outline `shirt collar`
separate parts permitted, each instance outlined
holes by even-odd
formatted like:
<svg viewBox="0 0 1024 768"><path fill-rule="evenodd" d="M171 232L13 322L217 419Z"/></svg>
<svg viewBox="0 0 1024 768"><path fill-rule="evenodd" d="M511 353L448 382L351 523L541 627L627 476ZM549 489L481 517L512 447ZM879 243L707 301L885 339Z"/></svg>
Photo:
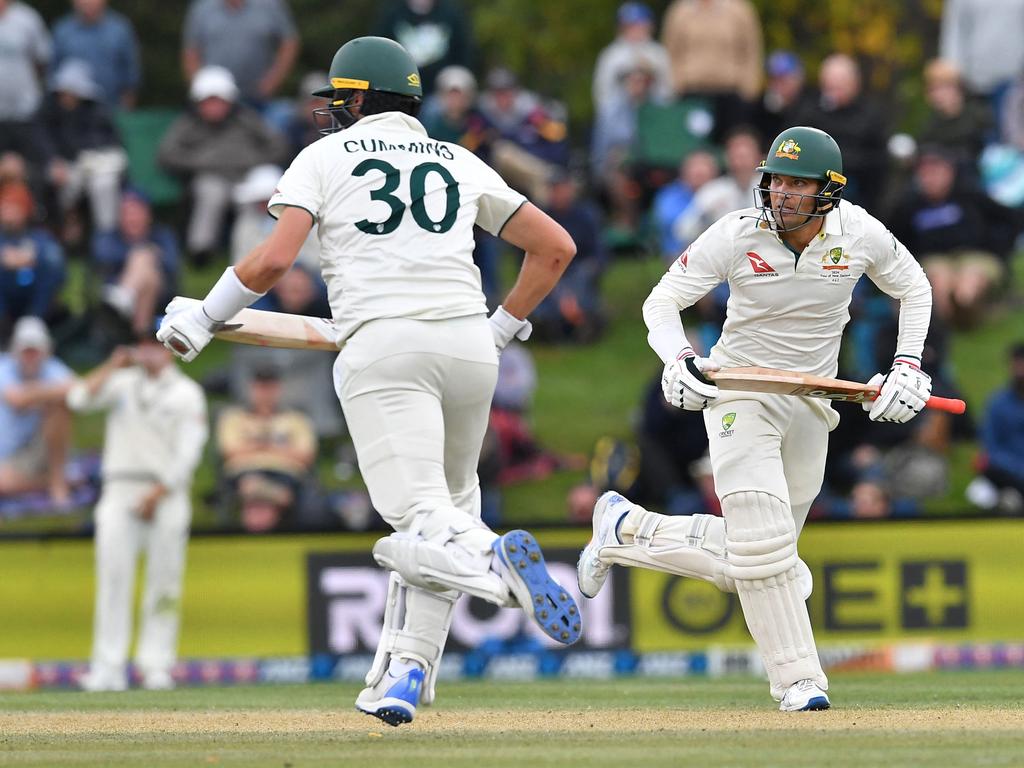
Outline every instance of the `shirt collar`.
<svg viewBox="0 0 1024 768"><path fill-rule="evenodd" d="M410 130L427 136L427 132L418 119L410 115L401 112L391 111L367 116L360 119L356 124L357 126L374 125L387 129Z"/></svg>
<svg viewBox="0 0 1024 768"><path fill-rule="evenodd" d="M844 234L842 223L842 202L841 199L825 217L824 225L822 231L827 235L840 235Z"/></svg>

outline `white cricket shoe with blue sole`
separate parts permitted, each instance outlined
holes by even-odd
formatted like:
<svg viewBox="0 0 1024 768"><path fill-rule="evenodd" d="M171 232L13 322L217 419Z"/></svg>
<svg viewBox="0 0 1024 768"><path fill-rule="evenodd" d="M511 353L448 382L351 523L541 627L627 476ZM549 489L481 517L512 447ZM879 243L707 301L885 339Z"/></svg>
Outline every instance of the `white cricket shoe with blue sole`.
<svg viewBox="0 0 1024 768"><path fill-rule="evenodd" d="M397 677L387 671L376 686L364 688L357 698L355 706L357 710L373 716L392 726L410 723L414 718L424 683L424 672L418 668L414 668Z"/></svg>
<svg viewBox="0 0 1024 768"><path fill-rule="evenodd" d="M620 522L633 506L632 502L614 491L607 491L596 502L592 517L593 534L591 540L582 551L577 566L577 577L579 589L585 597L594 598L599 593L605 582L612 566L601 561L599 555L601 548L607 545L619 544L617 529Z"/></svg>
<svg viewBox="0 0 1024 768"><path fill-rule="evenodd" d="M498 573L525 612L532 617L545 634L561 644L570 645L579 640L582 630L582 621L578 606L571 594L552 578L547 569L540 547L531 534L522 530L513 530L498 538L492 546L495 553Z"/></svg>
<svg viewBox="0 0 1024 768"><path fill-rule="evenodd" d="M788 688L780 704L780 711L815 711L826 710L830 708L830 701L826 692L811 680L807 679L797 682Z"/></svg>

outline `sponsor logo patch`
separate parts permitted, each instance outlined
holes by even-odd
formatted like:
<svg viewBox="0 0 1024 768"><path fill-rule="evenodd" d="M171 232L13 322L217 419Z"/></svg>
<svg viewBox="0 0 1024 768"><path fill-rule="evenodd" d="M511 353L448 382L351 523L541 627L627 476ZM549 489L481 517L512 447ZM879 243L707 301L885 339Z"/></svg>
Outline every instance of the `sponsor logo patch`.
<svg viewBox="0 0 1024 768"><path fill-rule="evenodd" d="M778 272L759 255L755 252L747 252L746 255L749 261L755 276L778 276Z"/></svg>
<svg viewBox="0 0 1024 768"><path fill-rule="evenodd" d="M719 437L723 438L732 436L734 432L733 428L737 415L734 411L723 415L722 420L722 425L723 431L719 433Z"/></svg>

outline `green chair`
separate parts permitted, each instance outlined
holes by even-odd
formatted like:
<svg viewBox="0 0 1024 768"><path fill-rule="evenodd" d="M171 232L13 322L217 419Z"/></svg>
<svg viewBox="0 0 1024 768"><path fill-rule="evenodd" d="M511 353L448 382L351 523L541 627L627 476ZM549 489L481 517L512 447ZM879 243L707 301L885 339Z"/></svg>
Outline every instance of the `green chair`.
<svg viewBox="0 0 1024 768"><path fill-rule="evenodd" d="M182 198L182 188L178 180L164 172L157 163L156 158L158 146L169 126L180 114L179 110L163 108L150 108L131 111L122 111L117 113L115 120L128 156L128 180L148 195L154 205L161 206L177 204Z"/></svg>
<svg viewBox="0 0 1024 768"><path fill-rule="evenodd" d="M708 137L713 126L712 110L705 100L697 98L685 98L678 102L666 105L646 104L639 109L636 140L631 155L632 162L641 167L670 169L674 171L685 156L696 149L708 147L710 143Z"/></svg>

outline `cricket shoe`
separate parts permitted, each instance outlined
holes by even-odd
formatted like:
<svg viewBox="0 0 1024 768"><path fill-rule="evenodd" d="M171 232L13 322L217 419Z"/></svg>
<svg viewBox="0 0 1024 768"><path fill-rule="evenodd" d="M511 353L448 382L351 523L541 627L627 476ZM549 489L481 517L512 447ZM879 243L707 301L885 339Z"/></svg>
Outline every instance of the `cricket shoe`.
<svg viewBox="0 0 1024 768"><path fill-rule="evenodd" d="M605 564L600 559L599 554L602 547L621 543L618 539L617 532L619 523L633 506L629 500L614 491L607 491L599 498L595 505L592 517L593 534L591 540L582 551L577 566L577 577L579 589L585 597L594 598L603 587L611 568L611 564Z"/></svg>
<svg viewBox="0 0 1024 768"><path fill-rule="evenodd" d="M409 723L414 719L424 682L424 671L415 667L396 677L388 670L377 685L363 689L356 700L356 709L366 714L376 717L389 725L396 727L401 724Z"/></svg>
<svg viewBox="0 0 1024 768"><path fill-rule="evenodd" d="M496 539L492 547L496 556L494 560L498 573L525 612L533 618L545 634L561 644L571 645L581 637L582 625L579 609L573 597L549 574L540 548L533 536L524 530L514 530Z"/></svg>
<svg viewBox="0 0 1024 768"><path fill-rule="evenodd" d="M810 679L799 681L788 688L780 704L780 711L813 711L826 710L830 708L830 701L826 692Z"/></svg>

